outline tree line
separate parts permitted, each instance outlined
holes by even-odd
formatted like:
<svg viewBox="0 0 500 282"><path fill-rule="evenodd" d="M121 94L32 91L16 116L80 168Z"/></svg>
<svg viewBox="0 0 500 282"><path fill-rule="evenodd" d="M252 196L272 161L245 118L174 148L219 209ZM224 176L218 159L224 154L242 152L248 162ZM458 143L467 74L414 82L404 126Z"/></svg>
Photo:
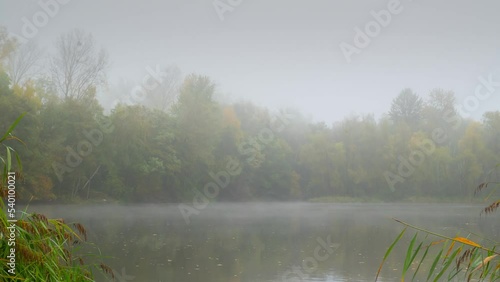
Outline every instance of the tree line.
<svg viewBox="0 0 500 282"><path fill-rule="evenodd" d="M124 85L118 91L122 98L115 101L111 109L105 109L96 93L109 91L106 81L108 56L104 50L99 50L91 35L80 30L73 30L59 37L49 57L31 42L21 46L3 27L0 31L0 128L6 128L23 112L27 113L14 133L25 145L14 142L10 145L22 155L24 179L17 189L22 200L61 201L110 199L135 202L176 202L191 201L198 193L212 194L217 201L290 200L307 200L332 197L367 198L386 200L399 200L411 197L462 198L470 195L471 190L500 160L500 111L485 112L481 120L468 119L456 105L454 92L437 89L422 97L410 89L403 89L388 106L388 112L377 120L370 114L347 117L332 124L313 122L297 111L290 109L274 112L249 102L228 103L218 98L214 82L209 77L193 74L184 76L174 67L160 70L143 79L139 87Z"/></svg>

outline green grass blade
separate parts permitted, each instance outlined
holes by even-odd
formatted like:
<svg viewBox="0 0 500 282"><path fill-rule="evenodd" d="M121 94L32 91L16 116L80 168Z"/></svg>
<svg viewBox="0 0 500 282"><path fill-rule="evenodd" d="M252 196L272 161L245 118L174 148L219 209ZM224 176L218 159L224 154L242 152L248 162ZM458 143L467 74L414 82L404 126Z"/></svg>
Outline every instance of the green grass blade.
<svg viewBox="0 0 500 282"><path fill-rule="evenodd" d="M434 280L434 282L437 282L445 272L451 264L456 256L461 250L461 248L459 248L453 252L452 256L450 256L447 260L445 264Z"/></svg>
<svg viewBox="0 0 500 282"><path fill-rule="evenodd" d="M0 140L0 143L7 139L7 138L15 128L17 125L26 114L26 112L22 114L12 123L12 124Z"/></svg>
<svg viewBox="0 0 500 282"><path fill-rule="evenodd" d="M10 172L11 170L11 148L7 146L6 149L6 157L7 165L6 163L7 169L6 167L7 172Z"/></svg>
<svg viewBox="0 0 500 282"><path fill-rule="evenodd" d="M16 159L19 170L19 172L22 172L23 170L23 168L21 160L19 155L16 150L15 152L14 150L14 152Z"/></svg>
<svg viewBox="0 0 500 282"><path fill-rule="evenodd" d="M412 257L411 257L409 265L408 264L408 268L407 271L410 268L419 252L420 252L423 242L421 242L417 247L413 253Z"/></svg>
<svg viewBox="0 0 500 282"><path fill-rule="evenodd" d="M422 246L423 242L421 242L417 247L414 252L410 262L410 266L411 264L411 262L412 264L415 258L418 254Z"/></svg>
<svg viewBox="0 0 500 282"><path fill-rule="evenodd" d="M378 277L385 262L387 258L392 251L392 250L396 244L401 238L405 232L406 231L406 227L405 227L398 236L395 240L390 246L386 252L383 258L381 265L380 265L376 276L375 281L377 281Z"/></svg>
<svg viewBox="0 0 500 282"><path fill-rule="evenodd" d="M458 268L453 274L453 276L451 272L450 274L447 279L449 280L447 281L450 281L455 277L461 272Z"/></svg>
<svg viewBox="0 0 500 282"><path fill-rule="evenodd" d="M425 259L427 255L430 248L430 245L428 245L421 259L420 260L420 261L413 275L412 280L412 282L415 278L415 277L419 270L422 263Z"/></svg>
<svg viewBox="0 0 500 282"><path fill-rule="evenodd" d="M402 277L404 277L411 264L413 259L414 259L413 252L413 247L417 237L418 233L416 233L410 242L410 243L407 250L403 268Z"/></svg>
<svg viewBox="0 0 500 282"><path fill-rule="evenodd" d="M3 168L2 183L6 181L7 180L8 170L8 160L6 159L2 159L3 161Z"/></svg>
<svg viewBox="0 0 500 282"><path fill-rule="evenodd" d="M436 257L433 262L428 274L426 282L427 281L429 281L430 277L431 277L435 270L436 265L440 258L443 251L443 249L441 249L441 250Z"/></svg>

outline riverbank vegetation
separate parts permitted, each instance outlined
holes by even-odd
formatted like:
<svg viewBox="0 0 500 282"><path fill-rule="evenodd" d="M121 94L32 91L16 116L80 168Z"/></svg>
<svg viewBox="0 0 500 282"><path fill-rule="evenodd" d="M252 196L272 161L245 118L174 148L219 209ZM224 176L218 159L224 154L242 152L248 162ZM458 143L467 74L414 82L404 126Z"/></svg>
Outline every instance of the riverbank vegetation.
<svg viewBox="0 0 500 282"><path fill-rule="evenodd" d="M30 60L37 47L18 45L3 28L0 32L1 67L0 74L0 128L6 128L21 112L26 112L22 127L16 129L15 134L31 145L23 151L26 178L19 185L19 200L74 202L82 201L175 202L192 201L210 182L218 185L217 201L299 201L313 199L370 199L376 201L396 201L428 197L439 199L453 198L466 199L471 196L470 187L486 174L485 169L500 161L500 112L486 112L479 121L467 117L471 115L451 91L437 89L427 93L416 93L409 88L397 93L386 114L378 119L371 115L353 115L332 124L312 121L297 111L289 110L274 112L250 102L228 102L221 98L213 81L207 77L193 74L183 77L173 68L161 70L162 78L144 77L147 85L123 86L114 101L105 80L107 57L104 51L98 50L91 36L81 31L72 31L61 36L52 54L35 56L48 61ZM21 149L22 144L11 144L14 149ZM233 167L232 175L228 173L228 165Z"/></svg>
<svg viewBox="0 0 500 282"><path fill-rule="evenodd" d="M494 240L471 232L464 237L459 235L455 236L449 236L409 224L400 220L394 219L405 227L389 247L384 256L377 274L376 281L386 260L408 229L416 231L407 246L406 256L401 273L401 281L408 277L413 281L417 277L426 277L426 281L497 281L500 277L500 264L498 247L500 243ZM500 168L500 163L495 169L491 170L486 181L481 183L475 190L473 194L477 194L486 189L494 190L486 197L487 201L499 186L498 180L490 177ZM496 212L500 204L500 200L495 200L479 213L484 216Z"/></svg>
<svg viewBox="0 0 500 282"><path fill-rule="evenodd" d="M87 244L87 232L84 226L78 223L67 223L62 219L50 219L41 214L29 214L19 210L16 204L16 184L23 179L22 164L18 153L10 146L3 144L10 140L22 143L24 141L11 134L24 115L17 118L0 140L0 147L3 149L0 154L0 162L2 169L0 176L0 193L1 197L0 206L0 252L3 263L0 273L0 281L93 281L93 271L100 269L103 272L114 278L114 273L109 267L101 263L100 265L86 264L84 254L79 252L82 244Z"/></svg>

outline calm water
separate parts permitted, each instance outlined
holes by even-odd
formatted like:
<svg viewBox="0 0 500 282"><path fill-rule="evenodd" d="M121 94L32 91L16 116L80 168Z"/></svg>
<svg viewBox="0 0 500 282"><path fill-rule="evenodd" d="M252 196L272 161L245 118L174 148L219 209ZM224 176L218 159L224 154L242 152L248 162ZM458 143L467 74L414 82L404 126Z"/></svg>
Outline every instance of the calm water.
<svg viewBox="0 0 500 282"><path fill-rule="evenodd" d="M416 225L451 236L458 234L466 236L470 230L497 239L500 229L494 215L480 218L479 214L481 206L404 204L336 204L276 203L239 204L211 204L197 215L192 215L190 224L186 224L177 205L141 205L125 206L109 205L87 206L31 206L29 210L43 213L49 216L80 222L87 228L89 241L95 243L106 257L104 261L117 273L117 281L173 281L178 282L197 281L209 282L231 281L373 281L378 267L387 248L403 227L390 219L395 217ZM403 246L393 253L385 267L380 281L398 281L404 250ZM109 281L99 275L97 281ZM410 234L403 241L409 242Z"/></svg>

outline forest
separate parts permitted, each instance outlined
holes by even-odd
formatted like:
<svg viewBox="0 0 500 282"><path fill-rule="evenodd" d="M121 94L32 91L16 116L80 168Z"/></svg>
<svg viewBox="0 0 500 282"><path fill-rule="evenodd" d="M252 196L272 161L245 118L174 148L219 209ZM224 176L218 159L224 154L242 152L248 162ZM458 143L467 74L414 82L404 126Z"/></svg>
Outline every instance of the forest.
<svg viewBox="0 0 500 282"><path fill-rule="evenodd" d="M119 99L111 104L99 98L99 93L109 93L105 70L109 60L105 50L99 50L91 35L79 30L74 30L60 36L53 46L54 53L41 62L42 52L34 45L18 43L3 27L0 31L0 128L7 129L22 113L26 113L13 134L22 141L10 140L8 144L16 150L23 160L23 181L18 185L19 200L41 202L117 201L124 202L189 202L200 193L214 201L308 201L335 199L366 199L380 201L393 201L417 199L462 200L471 196L473 189L500 160L500 111L485 112L480 119L470 118L474 107L469 102L487 103L487 97L494 93L490 77L480 79L477 93L472 93L468 100L459 100L452 91L436 89L426 93L417 93L409 87L396 94L385 115L375 120L374 114L352 115L334 123L314 122L296 109L271 110L248 101L228 102L220 97L215 80L201 74L180 75L174 67L152 71L161 74L160 78L150 75L134 88L124 87Z"/></svg>

